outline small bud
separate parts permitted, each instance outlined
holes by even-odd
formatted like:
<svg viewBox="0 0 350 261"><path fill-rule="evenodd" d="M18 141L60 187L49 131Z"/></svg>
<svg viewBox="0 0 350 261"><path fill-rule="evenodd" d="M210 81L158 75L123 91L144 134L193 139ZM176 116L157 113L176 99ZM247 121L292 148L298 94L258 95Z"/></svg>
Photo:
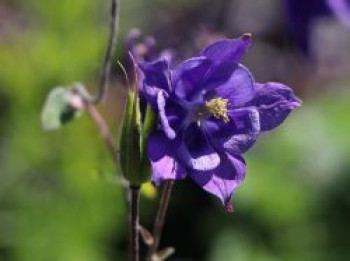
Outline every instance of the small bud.
<svg viewBox="0 0 350 261"><path fill-rule="evenodd" d="M164 261L166 260L175 253L175 248L171 247L167 247L163 249L159 251L154 255L154 257L153 255L151 260L154 261Z"/></svg>
<svg viewBox="0 0 350 261"><path fill-rule="evenodd" d="M228 202L225 206L225 211L229 213L235 212L234 211L234 207L232 203L230 202Z"/></svg>
<svg viewBox="0 0 350 261"><path fill-rule="evenodd" d="M85 105L84 106L84 102L81 96L77 94L72 94L68 101L68 105L73 109L77 111L81 111L83 110Z"/></svg>
<svg viewBox="0 0 350 261"><path fill-rule="evenodd" d="M139 226L139 230L141 237L142 238L144 243L148 246L152 246L154 243L154 239L150 231L149 231L144 227L140 225Z"/></svg>
<svg viewBox="0 0 350 261"><path fill-rule="evenodd" d="M60 128L64 124L70 121L80 115L80 113L83 109L83 102L80 96L75 94L70 88L58 87L52 90L49 94L45 102L42 113L41 117L42 125L45 130L55 130Z"/></svg>

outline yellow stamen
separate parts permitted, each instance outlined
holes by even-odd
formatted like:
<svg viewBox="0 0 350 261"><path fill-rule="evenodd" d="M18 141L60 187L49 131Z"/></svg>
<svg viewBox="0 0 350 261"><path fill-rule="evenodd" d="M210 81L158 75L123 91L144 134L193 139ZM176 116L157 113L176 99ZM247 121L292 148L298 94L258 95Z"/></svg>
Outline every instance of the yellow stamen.
<svg viewBox="0 0 350 261"><path fill-rule="evenodd" d="M227 107L229 103L229 101L228 99L224 99L219 97L216 97L206 102L205 105L205 110L210 113L215 117L219 119L222 119L225 123L229 122L229 118L227 114L229 112L228 111Z"/></svg>

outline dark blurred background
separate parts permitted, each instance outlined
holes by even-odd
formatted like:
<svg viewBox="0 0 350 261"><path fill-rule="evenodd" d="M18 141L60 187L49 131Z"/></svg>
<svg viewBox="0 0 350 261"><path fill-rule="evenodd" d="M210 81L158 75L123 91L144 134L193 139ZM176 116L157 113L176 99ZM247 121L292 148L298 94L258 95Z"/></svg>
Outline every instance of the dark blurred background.
<svg viewBox="0 0 350 261"><path fill-rule="evenodd" d="M350 28L343 16L332 9L322 0L122 0L120 32L116 58L123 60L125 56L124 40L130 28L139 27L145 35L154 35L159 51L170 48L178 61L196 54L203 47L221 37L237 37L243 33L251 32L255 43L242 62L251 69L257 81L280 81L289 85L303 100L303 106L292 114L282 126L268 135L262 135L256 146L246 155L248 167L246 180L234 197L235 210L233 214L226 213L218 201L201 190L189 180L177 183L171 202L161 246L176 246L176 253L170 260L240 261L315 260L346 261L350 259L350 153ZM126 210L122 192L115 177L117 172L96 128L86 115L54 132L43 132L40 123L40 114L45 98L52 87L79 81L84 82L94 93L108 35L109 1L79 0L46 1L42 0L0 0L0 261L105 261L126 259ZM125 89L120 71L115 63L113 70L114 79L108 101L99 108L108 121L116 138L124 105ZM157 205L156 193L147 186L142 193L142 224L151 229Z"/></svg>

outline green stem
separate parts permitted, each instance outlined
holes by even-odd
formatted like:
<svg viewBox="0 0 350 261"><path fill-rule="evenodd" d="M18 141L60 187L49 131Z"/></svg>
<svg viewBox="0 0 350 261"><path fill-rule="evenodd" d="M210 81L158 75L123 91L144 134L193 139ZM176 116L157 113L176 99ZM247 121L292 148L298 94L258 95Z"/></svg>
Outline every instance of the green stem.
<svg viewBox="0 0 350 261"><path fill-rule="evenodd" d="M130 261L139 261L139 202L140 190L140 186L130 185L130 238Z"/></svg>

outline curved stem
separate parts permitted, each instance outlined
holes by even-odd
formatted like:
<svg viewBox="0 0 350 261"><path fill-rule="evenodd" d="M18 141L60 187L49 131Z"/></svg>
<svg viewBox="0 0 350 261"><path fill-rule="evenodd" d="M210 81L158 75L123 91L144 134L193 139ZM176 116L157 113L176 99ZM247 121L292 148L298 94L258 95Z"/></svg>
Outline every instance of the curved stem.
<svg viewBox="0 0 350 261"><path fill-rule="evenodd" d="M166 214L168 207L171 195L172 189L174 184L174 180L169 180L165 182L162 192L160 202L155 222L153 231L154 243L149 249L147 256L147 260L152 261L153 255L157 252L159 245L163 228Z"/></svg>
<svg viewBox="0 0 350 261"><path fill-rule="evenodd" d="M101 75L100 77L98 93L96 95L92 100L93 103L96 104L105 99L108 93L109 81L111 71L111 67L113 56L114 55L117 41L118 31L119 18L120 0L112 0L111 10L110 33L107 49L102 67Z"/></svg>
<svg viewBox="0 0 350 261"><path fill-rule="evenodd" d="M139 261L139 204L140 186L136 186L130 185L130 200L131 198L130 205L130 261Z"/></svg>
<svg viewBox="0 0 350 261"><path fill-rule="evenodd" d="M101 115L97 110L93 104L87 103L85 109L86 107L86 110L89 114L94 123L97 125L107 146L109 150L112 155L113 159L117 162L118 156L118 152L114 145L113 136L107 124Z"/></svg>

